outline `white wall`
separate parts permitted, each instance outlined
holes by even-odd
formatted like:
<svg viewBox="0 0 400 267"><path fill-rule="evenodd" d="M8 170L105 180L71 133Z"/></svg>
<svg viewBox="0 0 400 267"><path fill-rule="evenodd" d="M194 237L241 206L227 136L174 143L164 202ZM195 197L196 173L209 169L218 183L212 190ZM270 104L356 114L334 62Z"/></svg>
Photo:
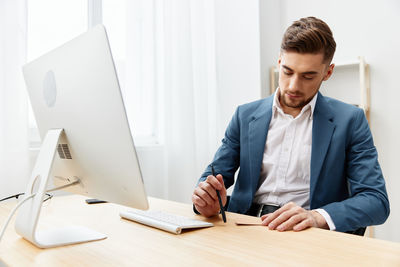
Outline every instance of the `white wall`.
<svg viewBox="0 0 400 267"><path fill-rule="evenodd" d="M400 241L400 232L397 227L400 223L400 195L398 191L400 187L399 172L397 168L398 160L398 152L400 148L400 125L397 112L399 106L400 92L398 83L400 55L400 37L399 33L400 21L400 1L390 0L323 1L319 0L283 0L278 7L275 0L261 0L261 8L267 6L271 9L262 8L261 13L267 17L276 18L280 13L280 31L261 20L262 39L275 38L278 33L282 35L284 31L293 21L306 16L316 16L327 22L331 28L337 43L337 49L335 57L336 62L355 60L359 56L364 56L371 69L371 127L375 143L379 153L379 159L386 181L391 207L391 214L388 220L384 225L376 227L376 237L394 241ZM261 54L269 53L276 50L276 42L264 42L261 48ZM276 58L263 58L263 64L270 65L275 64ZM267 74L263 72L263 79L268 80Z"/></svg>
<svg viewBox="0 0 400 267"><path fill-rule="evenodd" d="M261 87L260 52L260 47L259 0L217 0L216 3L216 46L217 68L217 79L218 101L221 105L218 115L221 123L220 136L222 138L226 127L230 120L237 106L254 100L259 99Z"/></svg>
<svg viewBox="0 0 400 267"><path fill-rule="evenodd" d="M260 0L259 8L260 26L260 53L261 61L260 65L261 69L261 86L264 93L260 94L260 96L267 96L270 90L269 85L269 71L270 67L275 66L277 63L278 56L280 51L280 45L282 37L282 18L281 13L282 5L282 1L266 1Z"/></svg>

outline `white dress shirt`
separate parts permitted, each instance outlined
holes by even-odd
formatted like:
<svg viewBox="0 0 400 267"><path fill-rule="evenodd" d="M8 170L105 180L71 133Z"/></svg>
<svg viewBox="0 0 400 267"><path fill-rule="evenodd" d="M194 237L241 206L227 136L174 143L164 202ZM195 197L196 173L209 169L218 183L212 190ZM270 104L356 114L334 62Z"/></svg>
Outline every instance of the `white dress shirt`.
<svg viewBox="0 0 400 267"><path fill-rule="evenodd" d="M259 182L259 187L255 194L254 203L282 206L291 201L306 209L310 209L310 169L312 137L313 114L318 94L316 94L310 102L302 108L301 112L295 117L291 115L284 113L280 105L278 97L278 89L275 94L272 110L272 116L265 146ZM325 219L330 229L335 230L334 224L328 213L322 209L315 210L320 213Z"/></svg>

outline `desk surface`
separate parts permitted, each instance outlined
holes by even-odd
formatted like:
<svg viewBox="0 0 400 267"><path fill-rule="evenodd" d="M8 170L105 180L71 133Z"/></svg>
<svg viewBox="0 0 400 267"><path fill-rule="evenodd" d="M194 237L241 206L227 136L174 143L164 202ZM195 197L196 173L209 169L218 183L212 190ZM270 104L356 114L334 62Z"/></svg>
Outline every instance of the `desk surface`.
<svg viewBox="0 0 400 267"><path fill-rule="evenodd" d="M244 215L227 213L228 223L224 224L218 217L206 219L193 214L191 205L150 198L150 209L161 210L194 218L214 222L214 227L184 232L180 235L176 235L119 218L119 211L126 209L126 207L108 203L104 204L88 205L84 202L85 197L75 195L56 197L43 205L40 223L42 229L73 224L86 226L109 235L106 240L48 249L39 249L16 234L13 225L13 219L0 245L0 263L12 266L175 266L205 266L220 265L239 266L275 265L340 266L344 265L359 266L400 266L400 244L396 243L313 228L300 232L283 232L271 231L261 226L238 226L233 222ZM0 203L0 221L2 225L15 202Z"/></svg>

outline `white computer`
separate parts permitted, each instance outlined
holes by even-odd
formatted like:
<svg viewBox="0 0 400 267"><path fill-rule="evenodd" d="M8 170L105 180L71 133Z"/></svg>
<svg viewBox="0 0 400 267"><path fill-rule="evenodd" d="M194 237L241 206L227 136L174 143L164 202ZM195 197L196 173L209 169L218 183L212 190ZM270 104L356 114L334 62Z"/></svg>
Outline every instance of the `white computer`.
<svg viewBox="0 0 400 267"><path fill-rule="evenodd" d="M74 226L46 231L37 231L37 225L42 202L48 189L50 179L56 187L66 186L65 190L140 209L148 209L148 203L136 152L127 118L105 29L101 24L58 48L25 65L23 71L32 106L42 140L42 146L25 193L25 198L32 196L21 207L16 220L16 232L37 246L44 248L103 239L105 235L83 227Z"/></svg>

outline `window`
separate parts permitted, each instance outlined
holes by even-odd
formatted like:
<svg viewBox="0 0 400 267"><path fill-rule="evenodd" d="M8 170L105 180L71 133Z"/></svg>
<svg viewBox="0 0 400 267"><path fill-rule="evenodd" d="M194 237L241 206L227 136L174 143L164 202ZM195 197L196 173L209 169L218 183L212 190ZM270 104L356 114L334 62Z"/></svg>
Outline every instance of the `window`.
<svg viewBox="0 0 400 267"><path fill-rule="evenodd" d="M154 144L159 142L157 118L157 94L155 52L155 30L153 5L153 1L143 0L130 1L128 0L102 0L102 21L106 28L109 38L111 48L115 62L128 117L136 143L140 145L149 144Z"/></svg>
<svg viewBox="0 0 400 267"><path fill-rule="evenodd" d="M31 61L40 56L48 52L80 34L87 29L87 15L88 11L86 2L81 0L56 1L52 0L37 0L33 1L27 1L28 9L27 42L27 62ZM29 138L31 148L36 148L40 146L40 139L37 127L31 107L28 115L29 117Z"/></svg>
<svg viewBox="0 0 400 267"><path fill-rule="evenodd" d="M142 145L155 144L159 142L157 112L157 100L160 96L156 90L156 75L155 60L154 19L152 7L152 1L142 0L135 1L119 0L90 0L86 1L78 0L59 1L49 0L28 1L28 29L27 58L28 62L42 55L84 32L88 29L88 24L93 25L97 23L103 23L106 28L124 100L128 118L135 140L135 145ZM32 110L29 113L30 147L40 147L40 139Z"/></svg>

